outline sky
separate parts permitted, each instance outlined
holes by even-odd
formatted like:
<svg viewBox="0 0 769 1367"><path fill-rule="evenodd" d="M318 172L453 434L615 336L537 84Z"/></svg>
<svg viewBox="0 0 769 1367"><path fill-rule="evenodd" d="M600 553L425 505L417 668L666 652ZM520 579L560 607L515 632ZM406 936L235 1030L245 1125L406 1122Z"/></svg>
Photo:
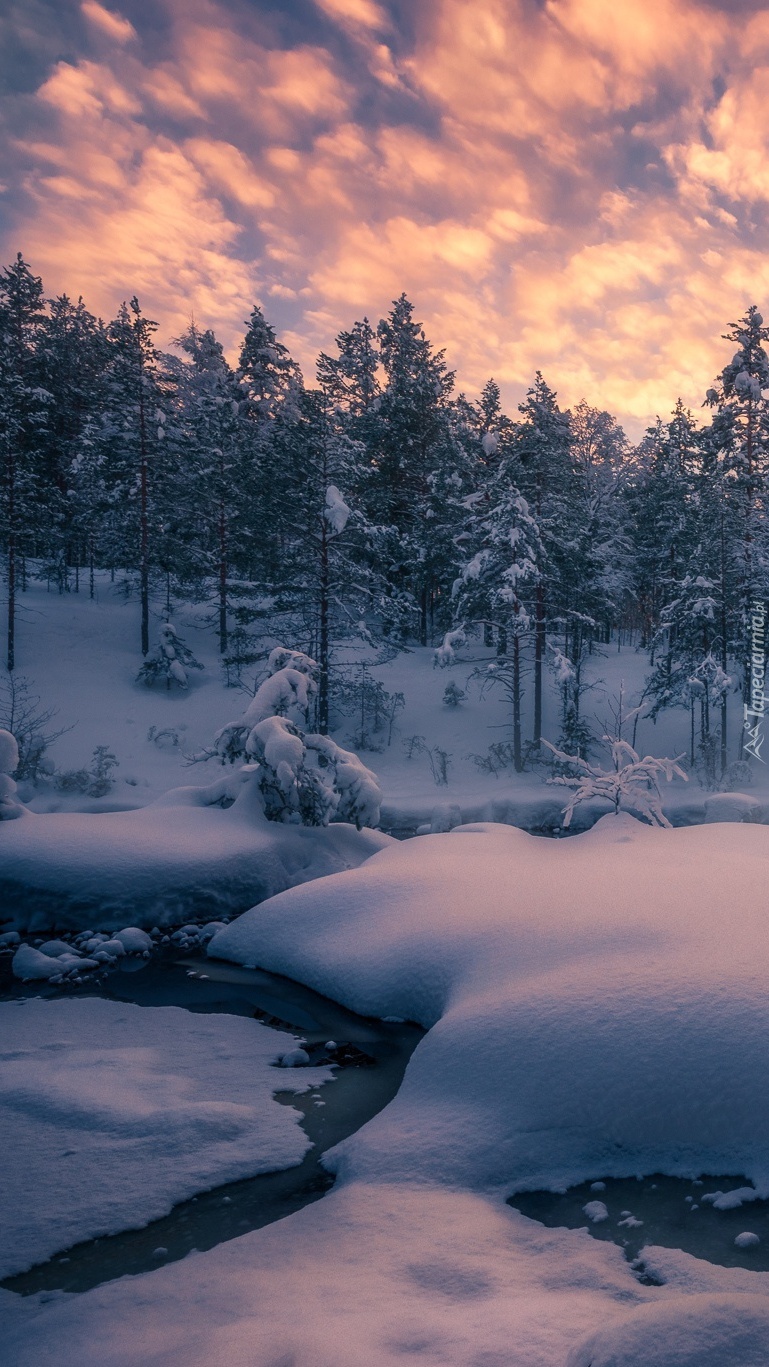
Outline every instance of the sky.
<svg viewBox="0 0 769 1367"><path fill-rule="evenodd" d="M3 265L21 251L51 295L66 291L106 318L135 292L167 345L190 321L213 328L234 356L252 305L258 301L312 381L317 353L364 314L376 322L405 289L432 343L445 349L459 387L473 397L493 375L511 412L539 368L564 405L585 399L614 413L634 436L680 397L696 411L732 349L720 336L752 301L769 314L769 5L751 0L125 0L4 0L0 13L0 231Z"/></svg>

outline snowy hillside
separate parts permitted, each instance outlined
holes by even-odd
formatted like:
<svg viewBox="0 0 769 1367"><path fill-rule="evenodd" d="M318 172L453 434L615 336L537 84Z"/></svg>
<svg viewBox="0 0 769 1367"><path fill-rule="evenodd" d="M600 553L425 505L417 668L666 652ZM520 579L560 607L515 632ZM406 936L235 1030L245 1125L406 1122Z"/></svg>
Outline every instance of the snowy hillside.
<svg viewBox="0 0 769 1367"><path fill-rule="evenodd" d="M175 621L204 669L190 674L188 689L138 683L138 603L125 600L106 575L99 576L96 602L84 595L47 593L43 585L31 583L24 596L16 676L26 679L41 708L56 710L46 730L66 730L51 745L47 756L62 774L88 768L95 746L106 745L116 758L110 791L99 799L67 786L66 781L43 782L28 796L36 812L71 810L107 811L146 805L172 787L212 784L223 772L216 762L189 764L189 759L211 744L215 731L244 712L251 693L226 687L207 610L192 606L179 608ZM333 733L341 744L353 746L377 774L384 791L383 825L411 831L431 819L437 807L439 821L488 819L549 826L556 824L564 795L544 785L547 771L539 767L517 776L509 762L488 766L490 748L501 743L510 747L511 706L502 689L483 683L495 652L472 641L459 649L449 668L434 668L435 649L413 645L387 663L366 670L366 677L379 680L391 698L402 693L404 705L376 731L370 711L365 713L366 748L355 745L361 732L354 652L345 652L354 684L347 711L333 717ZM646 652L616 643L596 648L585 669L593 685L583 704L601 754L600 737L613 723L612 711L623 685L628 708L640 697L649 668ZM688 717L684 708L663 712L656 724L642 717L637 726L636 749L658 755L688 754ZM665 794L666 806L701 820L705 793L695 773L689 785L675 784ZM548 674L542 734L556 742L559 734L559 697L555 678ZM769 781L764 764L752 762L750 791L769 801ZM741 700L733 695L730 708L731 735L738 737L741 723ZM465 695L457 705L447 705L443 695L452 684ZM258 666L244 673L244 684L253 692ZM446 758L446 782L441 781L441 751ZM156 631L163 620L158 607Z"/></svg>

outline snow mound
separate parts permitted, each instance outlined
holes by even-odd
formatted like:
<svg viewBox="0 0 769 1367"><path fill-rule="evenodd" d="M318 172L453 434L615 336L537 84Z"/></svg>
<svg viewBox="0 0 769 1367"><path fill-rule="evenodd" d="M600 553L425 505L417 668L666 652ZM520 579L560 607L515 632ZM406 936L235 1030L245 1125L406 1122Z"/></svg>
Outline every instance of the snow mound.
<svg viewBox="0 0 769 1367"><path fill-rule="evenodd" d="M152 950L152 940L146 932L136 927L127 927L116 932L114 939L120 943L125 954L142 954Z"/></svg>
<svg viewBox="0 0 769 1367"><path fill-rule="evenodd" d="M221 1183L298 1164L310 1145L299 1124L300 1112L272 1100L274 1091L303 1092L334 1077L330 1067L301 1068L286 1074L273 1066L286 1048L287 1036L253 1020L235 1016L193 1013L174 1007L143 1007L92 998L0 1004L0 1129L4 1137L0 1190L4 1235L0 1256L0 1277L21 1271L78 1241L143 1225L167 1212L177 1202ZM57 961L39 955L55 970Z"/></svg>
<svg viewBox="0 0 769 1367"><path fill-rule="evenodd" d="M12 733L0 727L0 773L10 775L14 774L19 762L19 754L17 742Z"/></svg>
<svg viewBox="0 0 769 1367"><path fill-rule="evenodd" d="M764 1295L732 1294L702 1294L672 1299L660 1304L643 1306L588 1337L567 1359L567 1367L765 1367L769 1359L769 1298Z"/></svg>
<svg viewBox="0 0 769 1367"><path fill-rule="evenodd" d="M556 1189L596 1178L656 1172L692 1177L707 1171L744 1173L762 1194L769 1192L769 1078L765 1066L769 1037L765 992L769 961L765 892L769 863L769 829L747 823L659 830L622 815L604 817L588 833L563 841L545 841L511 828L479 823L389 847L353 871L285 892L238 918L211 940L209 954L286 974L368 1016L402 1016L432 1029L413 1054L399 1095L375 1122L331 1151L340 1175L383 1180L435 1180L477 1189Z"/></svg>
<svg viewBox="0 0 769 1367"><path fill-rule="evenodd" d="M764 814L764 804L756 798L742 793L718 793L707 797L704 802L705 815L704 819L706 823L723 822L761 822Z"/></svg>
<svg viewBox="0 0 769 1367"><path fill-rule="evenodd" d="M15 977L23 981L40 981L51 978L61 973L61 967L55 958L29 945L23 944L15 953L12 960L12 971Z"/></svg>
<svg viewBox="0 0 769 1367"><path fill-rule="evenodd" d="M232 914L297 883L354 866L392 842L390 837L371 830L358 831L342 821L325 829L287 826L267 821L256 796L245 784L231 807L218 805L227 792L227 781L204 788L178 788L150 806L137 810L112 813L60 813L40 815L24 811L24 819L3 824L0 905L21 929L81 929L96 924L106 929L130 930Z"/></svg>

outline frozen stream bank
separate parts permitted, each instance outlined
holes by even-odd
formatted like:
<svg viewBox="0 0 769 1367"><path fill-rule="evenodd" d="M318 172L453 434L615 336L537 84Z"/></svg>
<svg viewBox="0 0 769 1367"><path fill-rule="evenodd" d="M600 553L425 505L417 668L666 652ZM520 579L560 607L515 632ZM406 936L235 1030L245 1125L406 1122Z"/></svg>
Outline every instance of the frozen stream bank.
<svg viewBox="0 0 769 1367"><path fill-rule="evenodd" d="M193 1249L201 1251L275 1221L322 1196L334 1181L321 1164L321 1153L357 1130L393 1098L422 1030L412 1025L364 1019L303 987L272 974L207 960L170 958L127 959L104 980L97 993L84 987L68 996L80 1002L95 997L115 1003L133 1003L143 1008L180 1007L193 1014L222 1014L263 1020L272 1030L289 1031L288 1049L300 1034L310 1058L310 1066L285 1072L287 1091L276 1093L276 1099L302 1112L302 1128L313 1146L294 1165L216 1187L175 1205L170 1213L138 1229L130 1229L60 1249L56 1256L2 1282L2 1287L25 1295L52 1290L80 1292L129 1273L139 1273L186 1256ZM41 996L60 1001L63 994L43 983L24 987L12 984L4 995L6 1001ZM334 1082L318 1090L312 1081L302 1096L287 1088L315 1071L323 1082L329 1062L336 1064Z"/></svg>

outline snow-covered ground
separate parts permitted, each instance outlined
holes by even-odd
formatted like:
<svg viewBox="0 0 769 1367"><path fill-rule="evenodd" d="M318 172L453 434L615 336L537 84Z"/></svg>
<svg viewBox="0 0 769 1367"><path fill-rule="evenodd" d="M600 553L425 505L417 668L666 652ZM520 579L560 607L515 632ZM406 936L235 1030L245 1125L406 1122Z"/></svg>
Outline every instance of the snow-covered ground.
<svg viewBox="0 0 769 1367"><path fill-rule="evenodd" d="M255 1020L230 1015L196 1014L174 1007L148 1008L92 998L81 1000L25 1000L0 1005L0 1128L4 1137L0 1179L3 1237L0 1249L0 1277L19 1272L82 1240L141 1226L166 1213L177 1202L215 1185L299 1163L309 1147L297 1110L273 1101L275 1091L304 1092L333 1078L332 1068L276 1069L272 1065L293 1046L291 1038Z"/></svg>
<svg viewBox="0 0 769 1367"><path fill-rule="evenodd" d="M58 709L50 728L72 727L51 746L51 756L60 770L87 768L94 746L107 744L118 760L113 791L100 800L49 788L35 796L32 806L41 811L144 806L173 787L211 784L223 772L215 762L190 766L185 757L201 752L220 727L242 715L250 695L225 685L209 611L201 606L179 607L173 619L204 668L190 673L188 691L136 683L140 659L137 602L125 600L106 574L97 577L97 602L85 595L47 593L43 584L32 583L22 598L23 612L17 652L17 675L27 678L44 705ZM495 776L480 769L472 757L487 755L491 744L511 739L511 707L499 690L481 691L470 675L495 657L474 643L457 651L457 662L447 669L433 668L434 649L415 647L371 671L391 694L403 693L405 706L397 713L389 746L387 725L371 737L376 749L361 751L362 759L378 774L384 791L383 824L408 829L430 820L435 808L458 808L460 820L492 820L550 825L557 822L563 794L546 786L539 770L518 776L508 767ZM611 705L624 681L629 706L639 695L649 663L644 652L615 644L598 648L586 669L595 686L584 698L584 709L598 736L611 722ZM679 708L662 715L657 723L640 720L636 748L662 756L688 751L688 715ZM703 791L697 781L673 784L665 793L666 807L690 820L702 819ZM412 736L422 736L427 749L441 748L448 756L448 785L437 785L424 749L408 759L408 742ZM544 735L556 742L560 731L557 690L548 671L544 711ZM334 736L343 745L350 745L360 724L355 708L338 722ZM756 761L751 789L769 803L769 773ZM730 710L731 748L734 752L741 723L739 698L733 696ZM442 702L446 685L452 682L465 691L465 700L456 708ZM524 679L526 709L531 709L531 678ZM151 633L154 639L162 621L159 609ZM254 669L244 673L244 682L253 688Z"/></svg>
<svg viewBox="0 0 769 1367"><path fill-rule="evenodd" d="M225 810L205 788L224 776L216 764L187 768L183 759L242 713L248 698L224 687L203 611L189 607L174 619L205 668L183 693L139 686L136 611L100 581L98 602L29 589L18 666L63 725L78 722L51 750L59 769L83 767L95 745L107 744L119 760L113 792L100 800L48 790L33 799L34 812L0 826L5 897L35 888L27 923L114 926L213 915L267 897L215 936L211 953L285 974L364 1014L413 1019L428 1027L394 1102L326 1158L338 1181L330 1195L289 1218L174 1264L79 1295L1 1296L4 1360L11 1367L212 1367L403 1367L766 1367L769 1357L769 1273L717 1267L674 1249L644 1248L645 1268L663 1284L642 1285L618 1248L581 1230L546 1229L505 1204L508 1194L615 1176L734 1173L769 1195L769 1019L767 1015L769 830L760 824L769 808L763 765L755 764L750 799L710 799L707 825L660 831L619 815L568 841L548 841L478 819L553 825L565 794L544 785L541 774L483 773L472 758L510 735L507 701L466 682L484 652L470 647L451 669L432 669L433 651L414 649L376 670L388 690L405 694L390 745L362 755L383 781L385 820L396 827L474 825L401 843L343 826L312 830L265 822L246 793ZM15 1267L100 1230L144 1222L195 1189L298 1160L307 1145L290 1112L273 1101L265 1028L250 1021L89 1001L25 1002L2 1008L6 1104L21 1135L9 1201L19 1227L6 1242ZM646 669L642 655L616 647L596 659L589 707L602 731L622 679L632 704ZM687 748L687 717L674 712L638 726L637 749L671 756ZM705 794L695 781L666 789L666 808L681 823L706 817ZM449 756L447 784L435 784L428 751ZM546 697L545 734L557 740L557 695ZM468 692L458 709L442 702L451 681ZM357 728L352 717L335 734L344 746ZM425 742L408 760L407 741L415 735Z"/></svg>
<svg viewBox="0 0 769 1367"><path fill-rule="evenodd" d="M655 1171L692 1176L704 1171L741 1173L769 1193L766 979L769 957L765 902L769 831L751 824L658 831L620 815L569 841L545 842L507 827L480 826L389 847L355 870L286 891L233 922L215 937L210 952L294 976L360 1012L416 1018L431 1029L413 1056L398 1096L384 1111L328 1155L338 1183L329 1197L286 1220L176 1265L53 1303L13 1303L6 1340L9 1364L157 1364L320 1367L390 1367L412 1361L443 1367L638 1367L757 1367L769 1360L769 1274L717 1267L672 1249L644 1249L645 1264L665 1285L641 1285L616 1246L594 1241L586 1231L547 1230L504 1204L505 1195L522 1189Z"/></svg>
<svg viewBox="0 0 769 1367"><path fill-rule="evenodd" d="M342 823L326 829L295 826L267 821L252 794L244 789L230 808L207 804L211 795L201 788L177 789L146 808L126 812L27 814L1 825L0 900L6 913L20 929L119 927L129 920L145 927L234 913L298 882L352 867L392 841L381 832L361 831Z"/></svg>

